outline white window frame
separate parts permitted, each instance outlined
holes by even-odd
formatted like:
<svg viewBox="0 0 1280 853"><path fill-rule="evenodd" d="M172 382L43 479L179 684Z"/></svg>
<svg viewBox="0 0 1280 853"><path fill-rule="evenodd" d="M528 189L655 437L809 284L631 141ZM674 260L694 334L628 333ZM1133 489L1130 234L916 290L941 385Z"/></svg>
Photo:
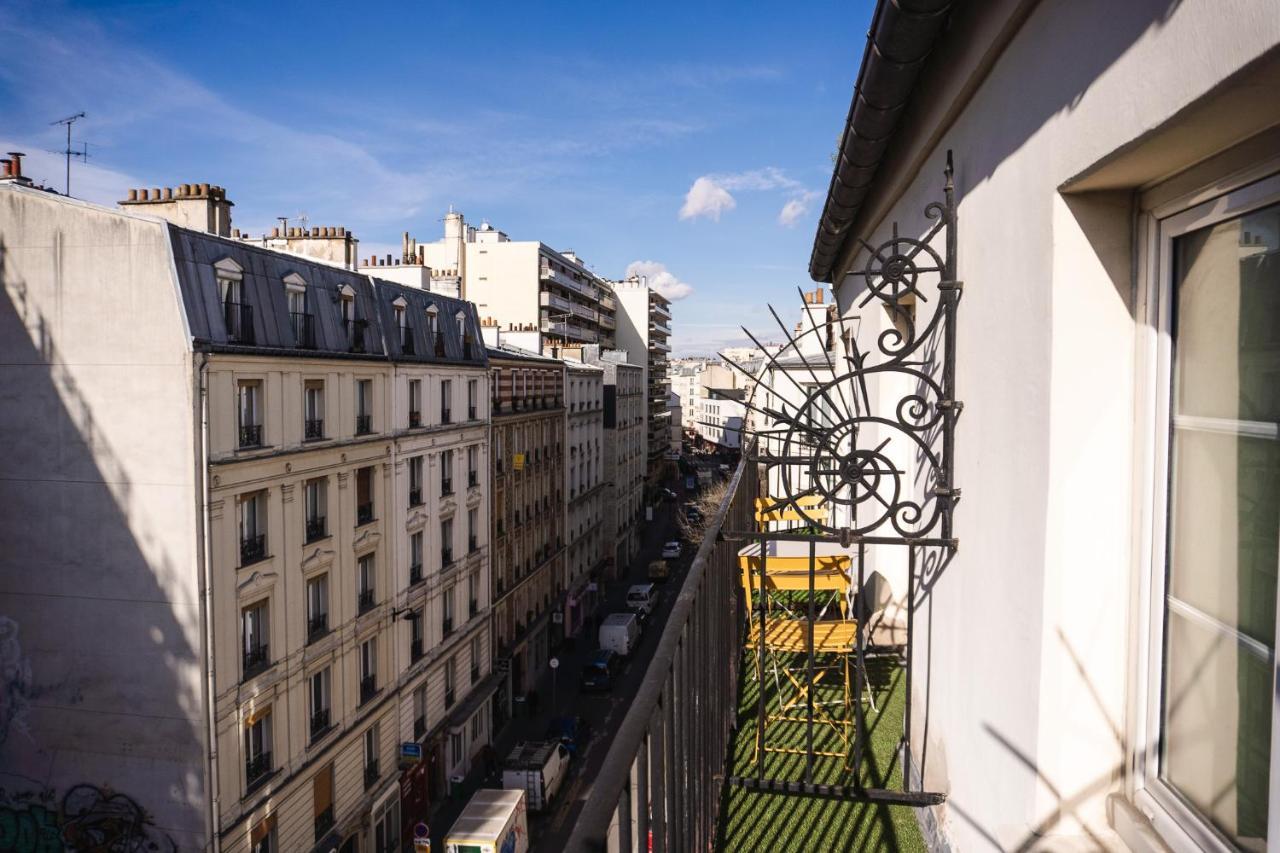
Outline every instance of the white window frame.
<svg viewBox="0 0 1280 853"><path fill-rule="evenodd" d="M1178 853L1205 850L1227 852L1237 850L1159 774L1164 670L1169 474L1173 354L1172 308L1174 293L1172 255L1174 238L1280 202L1280 161L1268 161L1196 192L1142 211L1139 223L1138 318L1141 325L1138 358L1138 400L1136 473L1149 490L1142 507L1144 517L1138 527L1135 629L1139 640L1132 662L1135 688L1131 697L1132 741L1129 791L1135 804L1150 820L1162 840ZM1275 806L1280 790L1280 699L1273 688L1268 850L1280 851L1280 807Z"/></svg>

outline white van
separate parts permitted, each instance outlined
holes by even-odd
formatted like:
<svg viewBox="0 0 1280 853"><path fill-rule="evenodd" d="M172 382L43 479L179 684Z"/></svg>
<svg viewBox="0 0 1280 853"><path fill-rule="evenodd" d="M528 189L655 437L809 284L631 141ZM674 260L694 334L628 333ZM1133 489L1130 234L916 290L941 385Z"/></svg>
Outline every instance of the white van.
<svg viewBox="0 0 1280 853"><path fill-rule="evenodd" d="M655 586L651 583L632 585L628 590L625 601L627 608L640 617L642 621L646 621L652 613L655 603Z"/></svg>
<svg viewBox="0 0 1280 853"><path fill-rule="evenodd" d="M599 627L599 647L611 650L623 657L629 657L639 642L641 631L638 618L634 613L615 613L607 615Z"/></svg>
<svg viewBox="0 0 1280 853"><path fill-rule="evenodd" d="M571 755L559 739L542 742L522 742L516 746L504 764L502 777L504 789L526 792L528 807L531 811L538 812L548 809L565 778Z"/></svg>
<svg viewBox="0 0 1280 853"><path fill-rule="evenodd" d="M510 790L482 789L475 793L446 835L444 846L446 853L528 853L529 843L525 796L524 791Z"/></svg>

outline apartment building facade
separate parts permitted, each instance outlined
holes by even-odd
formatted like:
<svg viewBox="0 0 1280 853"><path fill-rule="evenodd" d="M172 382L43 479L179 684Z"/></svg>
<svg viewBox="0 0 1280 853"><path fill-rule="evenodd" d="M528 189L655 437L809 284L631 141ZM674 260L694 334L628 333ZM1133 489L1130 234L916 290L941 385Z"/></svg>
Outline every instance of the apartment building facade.
<svg viewBox="0 0 1280 853"><path fill-rule="evenodd" d="M620 351L601 352L588 349L585 355L588 362L602 368L603 397L604 471L604 530L612 545L606 576L612 578L623 576L631 561L638 555L641 543L640 526L644 516L644 482L647 454L647 438L645 432L645 410L644 369L641 365L629 363L627 353Z"/></svg>
<svg viewBox="0 0 1280 853"><path fill-rule="evenodd" d="M510 718L515 702L521 702L546 668L550 651L562 638L562 623L553 620L553 614L563 613L565 536L565 363L507 346L488 347L491 396L492 499L493 645L501 680L493 705L499 726Z"/></svg>
<svg viewBox="0 0 1280 853"><path fill-rule="evenodd" d="M451 210L444 218L444 238L431 242L418 242L405 234L401 258L373 259L375 266L367 269L380 275L440 291L452 290L476 304L481 316L504 332L522 332L517 346L547 355L553 345L559 350L576 349L588 344L613 347L617 324L617 303L608 281L592 272L573 251L558 251L538 241L517 241L485 222L478 227L468 224L462 214Z"/></svg>
<svg viewBox="0 0 1280 853"><path fill-rule="evenodd" d="M599 592L604 560L610 549L605 528L604 373L602 367L566 360L566 469L567 509L565 575L563 583L566 593L562 618L564 637L580 637L587 616L594 612L600 599Z"/></svg>
<svg viewBox="0 0 1280 853"><path fill-rule="evenodd" d="M489 740L489 703L472 699L494 683L489 677L487 480L470 474L487 466L487 366L474 307L231 238L226 194L182 188L159 197L153 217L146 192L118 212L9 183L0 185L0 229L5 247L5 361L28 369L4 372L4 397L27 402L4 410L5 433L26 436L23 455L0 473L6 496L5 555L24 554L21 584L6 582L0 612L7 613L27 677L17 696L63 697L51 704L23 703L20 723L31 736L4 740L4 770L38 782L44 797L124 797L146 816L126 831L131 842L229 850L390 849L444 791L444 780ZM76 558L58 543L70 532L102 543L93 559ZM400 744L421 743L424 759L402 777ZM208 220L215 233L174 225L174 210ZM6 555L3 574L12 582L19 567Z"/></svg>
<svg viewBox="0 0 1280 853"><path fill-rule="evenodd" d="M670 350L671 314L669 301L639 277L612 283L620 307L617 340L619 349L628 352L637 361L643 361L645 390L646 482L651 493L655 494L667 467L665 458L670 442L670 417L667 408L667 367Z"/></svg>

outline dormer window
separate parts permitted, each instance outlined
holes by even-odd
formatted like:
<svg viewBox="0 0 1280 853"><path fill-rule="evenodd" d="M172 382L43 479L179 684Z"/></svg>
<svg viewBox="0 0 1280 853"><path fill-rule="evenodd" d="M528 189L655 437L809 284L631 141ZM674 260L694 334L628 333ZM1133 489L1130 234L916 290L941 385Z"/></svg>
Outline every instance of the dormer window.
<svg viewBox="0 0 1280 853"><path fill-rule="evenodd" d="M305 280L295 272L284 276L291 325L294 335L295 346L302 348L315 348L315 338L313 317L307 310L307 288Z"/></svg>
<svg viewBox="0 0 1280 853"><path fill-rule="evenodd" d="M342 324L344 328L348 352L365 352L364 332L365 321L356 318L355 303L355 291L348 285L344 284L340 289L340 313Z"/></svg>
<svg viewBox="0 0 1280 853"><path fill-rule="evenodd" d="M407 354L413 354L415 350L412 335L412 331L408 324L407 304L403 297L398 297L393 303L396 325L399 331L399 340L402 353Z"/></svg>
<svg viewBox="0 0 1280 853"><path fill-rule="evenodd" d="M243 301L243 268L230 258L224 258L214 264L215 275L217 280L228 342L252 344L254 340L251 307Z"/></svg>
<svg viewBox="0 0 1280 853"><path fill-rule="evenodd" d="M428 341L433 348L434 354L438 357L443 357L445 353L443 332L438 323L438 308L433 303L426 308Z"/></svg>

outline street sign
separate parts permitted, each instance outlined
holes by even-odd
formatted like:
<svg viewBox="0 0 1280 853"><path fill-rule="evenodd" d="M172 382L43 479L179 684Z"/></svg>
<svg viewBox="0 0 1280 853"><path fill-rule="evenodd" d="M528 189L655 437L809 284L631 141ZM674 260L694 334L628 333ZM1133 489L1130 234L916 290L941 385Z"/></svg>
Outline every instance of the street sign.
<svg viewBox="0 0 1280 853"><path fill-rule="evenodd" d="M560 664L558 657L551 657L549 660L549 664L550 668L554 670L558 668Z"/></svg>
<svg viewBox="0 0 1280 853"><path fill-rule="evenodd" d="M416 823L413 830L415 839L428 838L429 836L429 827L425 822L421 822Z"/></svg>
<svg viewBox="0 0 1280 853"><path fill-rule="evenodd" d="M404 742L400 744L399 759L399 768L402 770L407 769L421 762L423 755L423 748L421 744L414 742Z"/></svg>

